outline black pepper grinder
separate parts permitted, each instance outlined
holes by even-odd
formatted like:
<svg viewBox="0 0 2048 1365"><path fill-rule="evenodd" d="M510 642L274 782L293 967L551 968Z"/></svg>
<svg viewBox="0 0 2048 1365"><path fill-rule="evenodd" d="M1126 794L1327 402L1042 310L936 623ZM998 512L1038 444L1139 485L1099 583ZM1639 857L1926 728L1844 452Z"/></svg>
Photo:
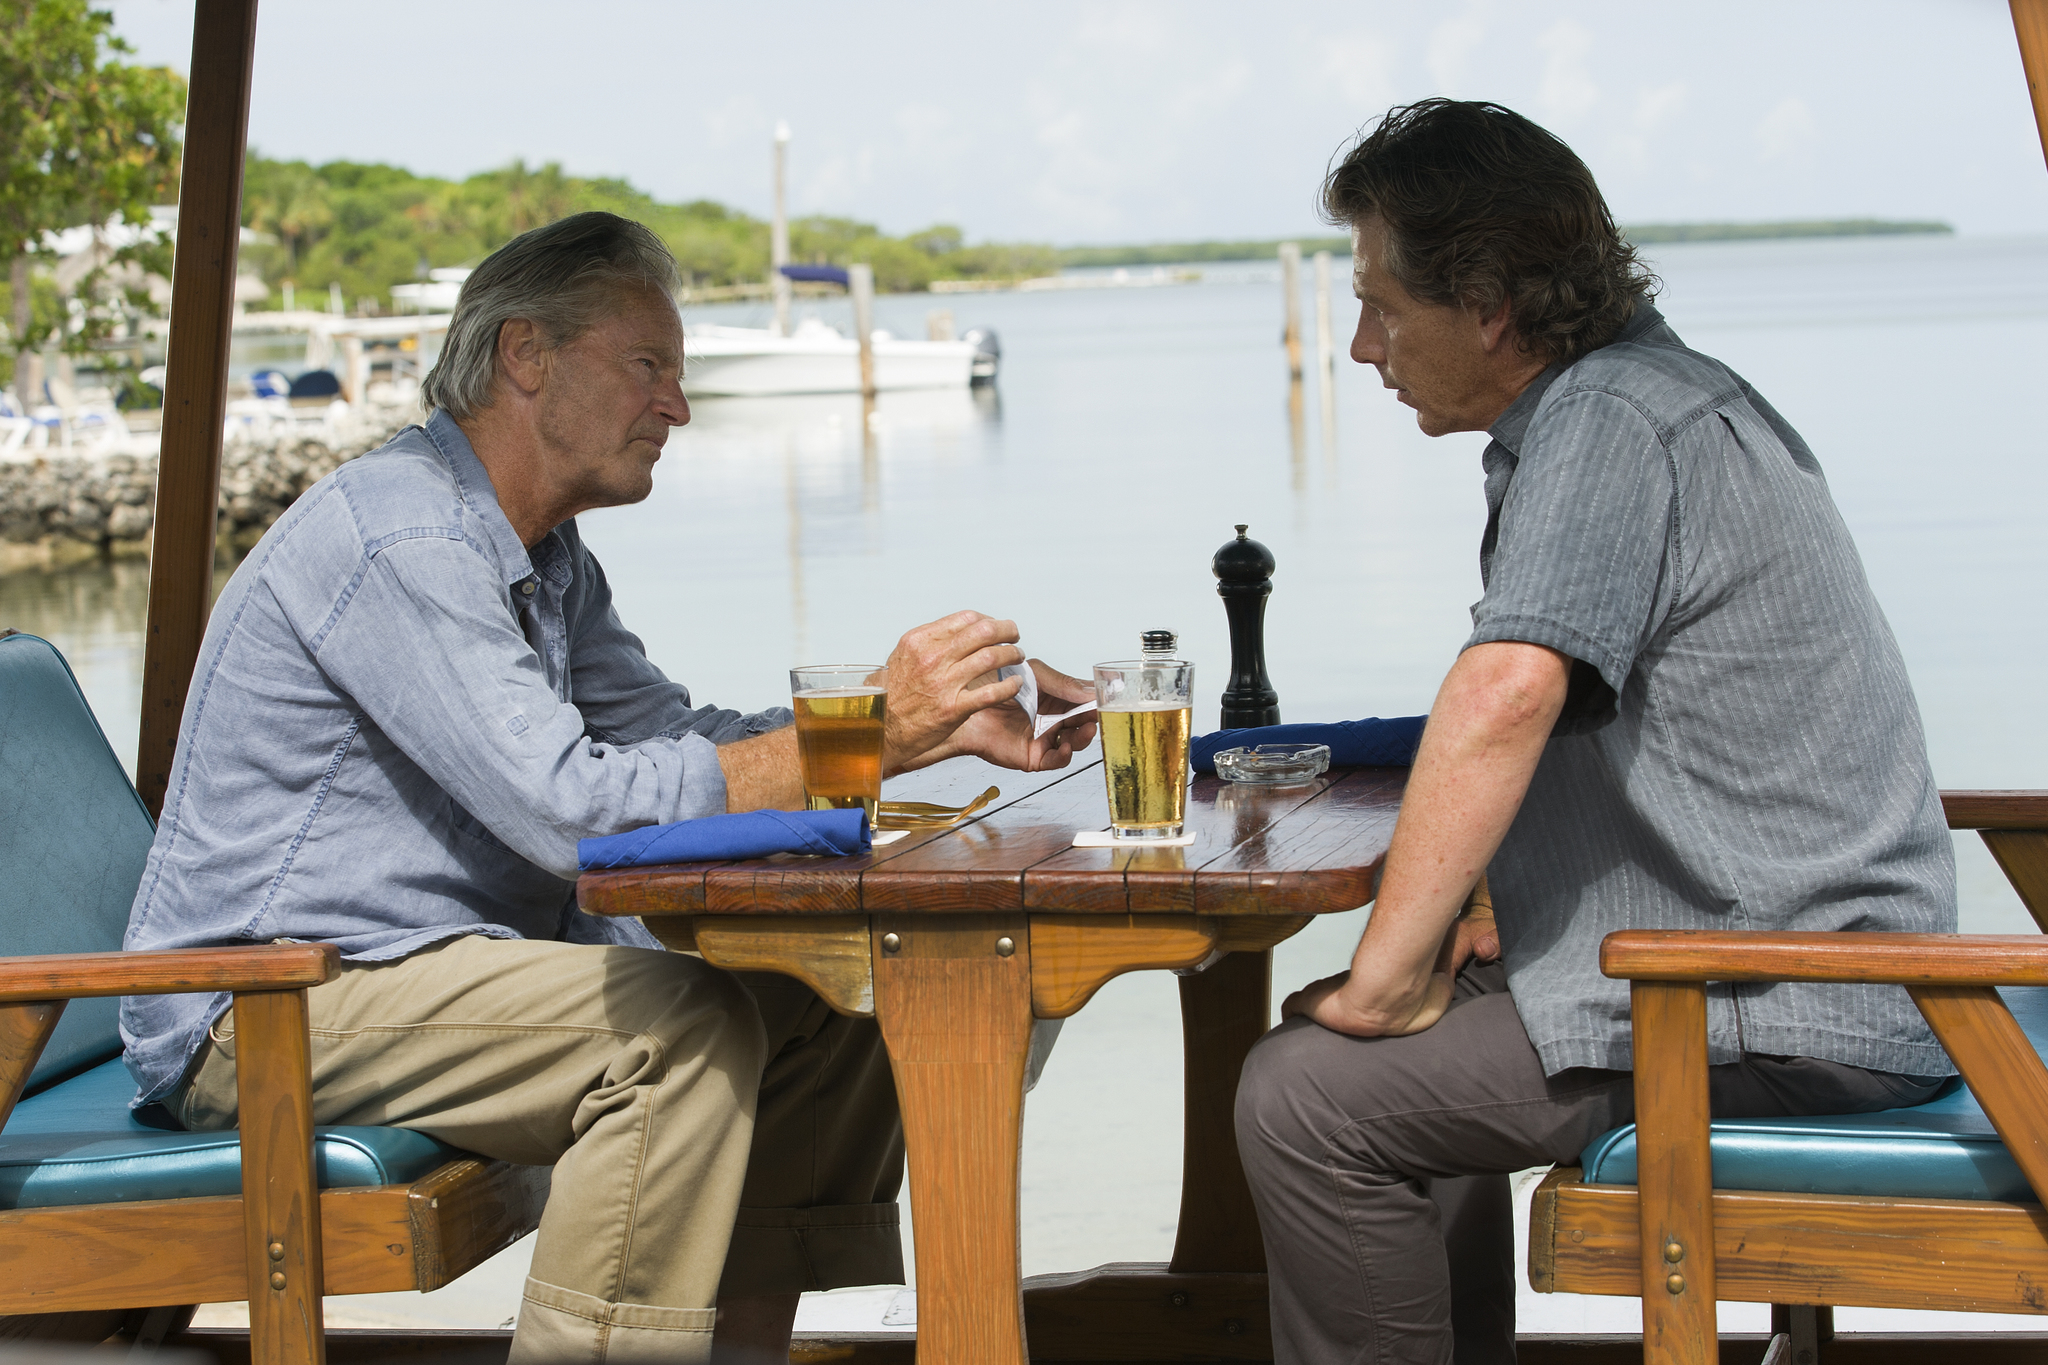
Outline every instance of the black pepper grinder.
<svg viewBox="0 0 2048 1365"><path fill-rule="evenodd" d="M1231 648L1231 678L1221 698L1221 727L1234 728L1274 725L1280 722L1277 693L1268 680L1263 637L1264 614L1276 560L1264 544L1246 538L1246 524L1238 524L1236 539L1225 544L1213 557L1212 566L1228 617Z"/></svg>

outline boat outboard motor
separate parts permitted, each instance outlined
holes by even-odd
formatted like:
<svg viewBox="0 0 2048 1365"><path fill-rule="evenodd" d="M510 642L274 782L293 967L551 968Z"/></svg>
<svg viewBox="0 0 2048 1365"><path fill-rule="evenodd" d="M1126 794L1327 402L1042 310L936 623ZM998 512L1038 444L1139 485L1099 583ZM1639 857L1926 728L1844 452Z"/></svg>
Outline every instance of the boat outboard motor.
<svg viewBox="0 0 2048 1365"><path fill-rule="evenodd" d="M971 385L991 384L995 381L1001 358L1001 348L999 338L994 330L986 327L974 327L963 333L961 340L974 344L976 353L971 367Z"/></svg>

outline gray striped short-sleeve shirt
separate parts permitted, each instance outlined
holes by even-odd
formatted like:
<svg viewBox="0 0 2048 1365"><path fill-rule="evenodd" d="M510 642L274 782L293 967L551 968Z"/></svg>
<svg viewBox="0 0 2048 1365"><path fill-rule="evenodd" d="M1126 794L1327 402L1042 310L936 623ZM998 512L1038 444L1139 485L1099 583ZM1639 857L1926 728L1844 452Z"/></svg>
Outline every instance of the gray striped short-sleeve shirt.
<svg viewBox="0 0 2048 1365"><path fill-rule="evenodd" d="M1568 701L1515 822L1489 868L1512 995L1547 1070L1630 1066L1628 984L1603 977L1596 962L1602 937L1621 928L1953 932L1956 926L1954 857L1904 662L1810 448L1768 403L1725 366L1688 348L1646 302L1613 344L1540 376L1496 422L1484 459L1489 520L1480 551L1485 596L1474 606L1472 644L1510 639L1549 646L1575 659ZM1747 1054L1808 1056L1883 1071L1939 1076L1953 1069L1902 988L1795 983L1710 986L1709 1045L1716 1064Z"/></svg>

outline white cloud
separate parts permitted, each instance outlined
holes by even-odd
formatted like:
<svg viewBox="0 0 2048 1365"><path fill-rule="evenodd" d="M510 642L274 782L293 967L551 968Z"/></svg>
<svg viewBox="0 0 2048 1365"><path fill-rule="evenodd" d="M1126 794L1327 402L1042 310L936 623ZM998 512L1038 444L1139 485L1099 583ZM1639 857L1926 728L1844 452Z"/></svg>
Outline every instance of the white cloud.
<svg viewBox="0 0 2048 1365"><path fill-rule="evenodd" d="M1644 167L1651 163L1651 146L1658 134L1685 106L1689 92L1685 82L1676 82L1640 91L1629 124L1615 139L1616 150L1633 166Z"/></svg>
<svg viewBox="0 0 2048 1365"><path fill-rule="evenodd" d="M1787 96L1776 105L1757 123L1755 131L1763 159L1768 162L1801 162L1819 137L1818 123L1805 100L1797 96Z"/></svg>
<svg viewBox="0 0 2048 1365"><path fill-rule="evenodd" d="M1539 37L1538 45L1547 56L1537 98L1548 123L1567 126L1579 120L1597 104L1601 94L1586 68L1593 44L1593 33L1573 19L1565 18L1554 24Z"/></svg>
<svg viewBox="0 0 2048 1365"><path fill-rule="evenodd" d="M1454 97L1463 93L1470 71L1470 59L1487 37L1487 28L1478 16L1478 7L1474 6L1458 17L1438 24L1431 32L1427 43L1426 66L1431 79L1433 93Z"/></svg>
<svg viewBox="0 0 2048 1365"><path fill-rule="evenodd" d="M1391 75L1392 48L1383 38L1373 34L1356 33L1339 35L1322 41L1321 75L1325 85L1337 93L1348 110L1354 111L1360 121L1384 111L1394 100L1396 87Z"/></svg>

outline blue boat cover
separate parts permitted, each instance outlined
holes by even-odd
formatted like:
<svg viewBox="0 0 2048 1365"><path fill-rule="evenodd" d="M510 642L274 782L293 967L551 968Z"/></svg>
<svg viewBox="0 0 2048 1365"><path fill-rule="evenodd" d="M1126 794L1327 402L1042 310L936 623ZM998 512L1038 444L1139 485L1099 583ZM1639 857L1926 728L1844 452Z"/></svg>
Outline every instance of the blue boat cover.
<svg viewBox="0 0 2048 1365"><path fill-rule="evenodd" d="M1919 1106L1846 1116L1725 1120L1711 1124L1712 1175L1714 1188L1859 1196L2036 1202L2034 1192L1969 1089L1954 1081L1938 1098ZM1584 1181L1591 1183L1631 1185L1638 1179L1635 1126L1629 1125L1601 1134L1581 1154ZM2048 988L2002 988L2001 993L2038 1053L2048 1042Z"/></svg>
<svg viewBox="0 0 2048 1365"><path fill-rule="evenodd" d="M846 287L850 286L850 274L844 267L826 265L790 264L779 267L780 273L793 281L831 283Z"/></svg>
<svg viewBox="0 0 2048 1365"><path fill-rule="evenodd" d="M239 1194L242 1189L238 1133L166 1131L139 1123L128 1106L136 1087L117 1058L19 1103L0 1134L0 1210ZM316 1128L316 1172L320 1188L338 1188L410 1183L467 1154L422 1133L400 1128L346 1126Z"/></svg>

